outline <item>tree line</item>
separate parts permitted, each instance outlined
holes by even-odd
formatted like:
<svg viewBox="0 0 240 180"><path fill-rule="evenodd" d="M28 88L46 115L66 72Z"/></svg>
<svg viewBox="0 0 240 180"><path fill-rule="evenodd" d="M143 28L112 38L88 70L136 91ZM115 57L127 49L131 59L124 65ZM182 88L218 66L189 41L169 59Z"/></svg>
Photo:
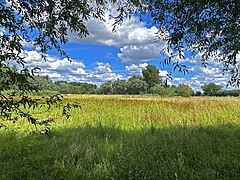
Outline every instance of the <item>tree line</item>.
<svg viewBox="0 0 240 180"><path fill-rule="evenodd" d="M159 69L153 65L149 65L142 70L142 75L140 76L133 75L127 79L118 79L114 81L110 81L102 83L99 87L95 84L78 82L57 81L53 82L48 76L35 76L29 79L31 86L36 87L37 90L32 92L32 94L37 95L65 94L121 94L138 95L149 94L163 96L181 96L185 97L194 96L203 96L201 95L210 96L240 96L240 90L223 90L221 86L214 83L205 84L201 87L203 91L195 91L189 86L185 84L173 85L166 85L162 80L162 78L159 74ZM5 92L12 94L18 92L18 89L13 85L11 89Z"/></svg>

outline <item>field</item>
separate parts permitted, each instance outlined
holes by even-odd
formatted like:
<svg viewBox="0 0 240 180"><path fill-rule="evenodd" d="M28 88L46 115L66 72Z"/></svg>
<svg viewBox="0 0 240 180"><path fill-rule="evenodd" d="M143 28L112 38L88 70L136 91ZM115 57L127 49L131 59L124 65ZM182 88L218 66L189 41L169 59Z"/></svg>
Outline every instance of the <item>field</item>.
<svg viewBox="0 0 240 180"><path fill-rule="evenodd" d="M39 112L35 115L44 116L53 116L56 120L49 135L42 135L38 134L28 135L33 128L28 123L20 121L14 124L9 124L9 130L0 129L0 179L42 179L46 180L53 179L212 179L239 179L240 173L240 98L222 98L196 97L186 98L176 97L170 98L135 96L108 96L86 95L78 96L68 95L65 99L65 103L78 101L83 108L72 109L70 119L61 118L61 110L56 108L49 112Z"/></svg>

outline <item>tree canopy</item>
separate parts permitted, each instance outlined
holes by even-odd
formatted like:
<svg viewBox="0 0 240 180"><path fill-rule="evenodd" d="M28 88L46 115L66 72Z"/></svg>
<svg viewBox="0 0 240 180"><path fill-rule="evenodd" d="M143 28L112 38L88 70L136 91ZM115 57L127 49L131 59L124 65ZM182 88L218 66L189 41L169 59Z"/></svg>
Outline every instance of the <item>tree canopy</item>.
<svg viewBox="0 0 240 180"><path fill-rule="evenodd" d="M212 96L216 96L218 92L222 90L222 87L221 86L214 83L208 83L210 84L206 84L201 87L204 92L204 95Z"/></svg>
<svg viewBox="0 0 240 180"><path fill-rule="evenodd" d="M186 66L183 66L179 64L177 59L185 58L184 54L189 53L194 56L200 52L202 59L202 64L206 66L208 60L213 59L223 64L223 73L228 72L232 72L232 77L228 83L233 86L240 86L239 71L239 63L237 59L239 55L240 47L240 0L203 0L199 1L183 0L137 0L133 0L131 1L127 1L124 6L120 8L118 19L119 21L123 21L122 16L130 15L134 13L142 14L144 11L148 17L149 22L157 26L159 30L157 36L159 40L163 40L167 42L167 46L166 50L169 54L164 63L169 63L173 60L175 68L179 68L180 71L187 72Z"/></svg>
<svg viewBox="0 0 240 180"><path fill-rule="evenodd" d="M48 50L55 49L63 56L68 57L64 50L61 48L61 44L68 41L68 31L76 31L80 37L85 37L88 33L88 31L85 24L88 19L95 18L103 20L104 12L107 7L107 2L100 0L89 1L85 2L76 0L21 0L8 1L4 0L0 2L0 83L0 101L1 105L0 110L1 118L13 119L11 116L14 111L19 114L33 124L37 125L39 121L31 115L18 108L22 104L27 104L30 106L34 106L38 103L24 95L27 92L38 90L38 87L34 86L30 81L36 69L31 70L26 68L24 58L22 54L24 51L23 43L31 43L34 47L39 49L42 54L42 58L45 59L45 54ZM14 85L19 92L20 91L21 100L11 99L3 94L3 91L8 90ZM22 66L22 68L18 71L9 67L9 63L14 62ZM47 123L50 121L43 121Z"/></svg>
<svg viewBox="0 0 240 180"><path fill-rule="evenodd" d="M194 93L195 92L191 89L192 88L187 85L183 84L179 84L178 88L177 89L177 95L185 97L189 97L193 95Z"/></svg>
<svg viewBox="0 0 240 180"><path fill-rule="evenodd" d="M148 85L148 89L149 89L155 86L156 85L161 83L161 78L159 74L159 70L156 66L152 65L147 65L146 68L145 67L142 71L143 79L147 84Z"/></svg>

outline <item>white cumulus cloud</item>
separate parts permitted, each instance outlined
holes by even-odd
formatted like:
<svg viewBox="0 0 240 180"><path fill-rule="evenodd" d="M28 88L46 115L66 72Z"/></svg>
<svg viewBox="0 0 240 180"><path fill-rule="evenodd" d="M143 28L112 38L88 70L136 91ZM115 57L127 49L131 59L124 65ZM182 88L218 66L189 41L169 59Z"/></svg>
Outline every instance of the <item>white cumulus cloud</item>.
<svg viewBox="0 0 240 180"><path fill-rule="evenodd" d="M63 80L72 82L73 81L85 82L99 84L106 81L113 81L117 79L123 79L122 75L117 74L112 71L111 66L109 63L99 62L96 63L96 65L93 70L87 69L83 61L84 60L78 60L63 58L65 59L60 59L56 57L45 54L46 58L46 61L43 60L41 55L39 52L35 51L26 51L21 55L23 56L26 63L26 67L31 69L32 68L39 67L41 70L37 73L40 75L44 76L48 76L54 80L58 81L59 80Z"/></svg>
<svg viewBox="0 0 240 180"><path fill-rule="evenodd" d="M69 33L69 38L70 42L74 42L112 46L119 48L121 52L117 55L122 61L123 63L132 64L140 64L148 61L152 59L160 58L161 57L160 53L164 46L164 42L155 43L156 35L158 29L154 26L150 28L146 27L144 22L141 22L138 17L133 17L130 19L126 19L122 25L117 28L116 32L113 32L113 25L115 20L106 14L105 22L94 19L91 20L86 23L90 35L82 39L78 38L76 33Z"/></svg>
<svg viewBox="0 0 240 180"><path fill-rule="evenodd" d="M130 76L135 75L141 75L142 69L143 69L149 64L146 63L141 64L137 65L133 64L129 66L126 66L125 69L126 74Z"/></svg>

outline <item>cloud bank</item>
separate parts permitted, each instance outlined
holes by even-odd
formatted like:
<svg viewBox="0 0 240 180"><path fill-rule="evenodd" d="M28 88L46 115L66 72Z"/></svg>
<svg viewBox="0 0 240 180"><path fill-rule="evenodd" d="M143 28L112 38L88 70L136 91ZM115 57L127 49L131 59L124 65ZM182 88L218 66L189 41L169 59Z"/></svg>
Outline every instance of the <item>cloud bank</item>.
<svg viewBox="0 0 240 180"><path fill-rule="evenodd" d="M40 75L44 76L48 76L54 80L56 81L58 80L71 81L69 82L75 81L92 83L99 84L106 81L113 81L117 79L123 79L122 75L117 74L112 71L111 66L109 63L100 62L96 62L95 66L93 70L87 69L87 68L83 60L76 60L72 59L68 60L67 58L61 59L57 57L46 55L46 61L43 60L40 53L36 51L27 51L22 54L25 57L26 67L30 69L37 67L41 69L38 73Z"/></svg>
<svg viewBox="0 0 240 180"><path fill-rule="evenodd" d="M91 20L87 22L87 27L89 31L90 35L82 39L78 38L76 33L69 33L69 41L72 42L91 44L95 44L108 46L112 46L116 47L120 49L120 53L118 53L118 57L120 58L123 63L130 64L139 64L147 62L153 59L157 59L161 57L160 53L163 48L165 44L164 42L155 42L156 38L155 36L158 30L155 26L148 28L144 25L146 24L142 22L137 17L133 17L125 21L122 25L117 28L116 32L112 32L113 28L114 19L109 16L106 16L105 22L97 20Z"/></svg>

